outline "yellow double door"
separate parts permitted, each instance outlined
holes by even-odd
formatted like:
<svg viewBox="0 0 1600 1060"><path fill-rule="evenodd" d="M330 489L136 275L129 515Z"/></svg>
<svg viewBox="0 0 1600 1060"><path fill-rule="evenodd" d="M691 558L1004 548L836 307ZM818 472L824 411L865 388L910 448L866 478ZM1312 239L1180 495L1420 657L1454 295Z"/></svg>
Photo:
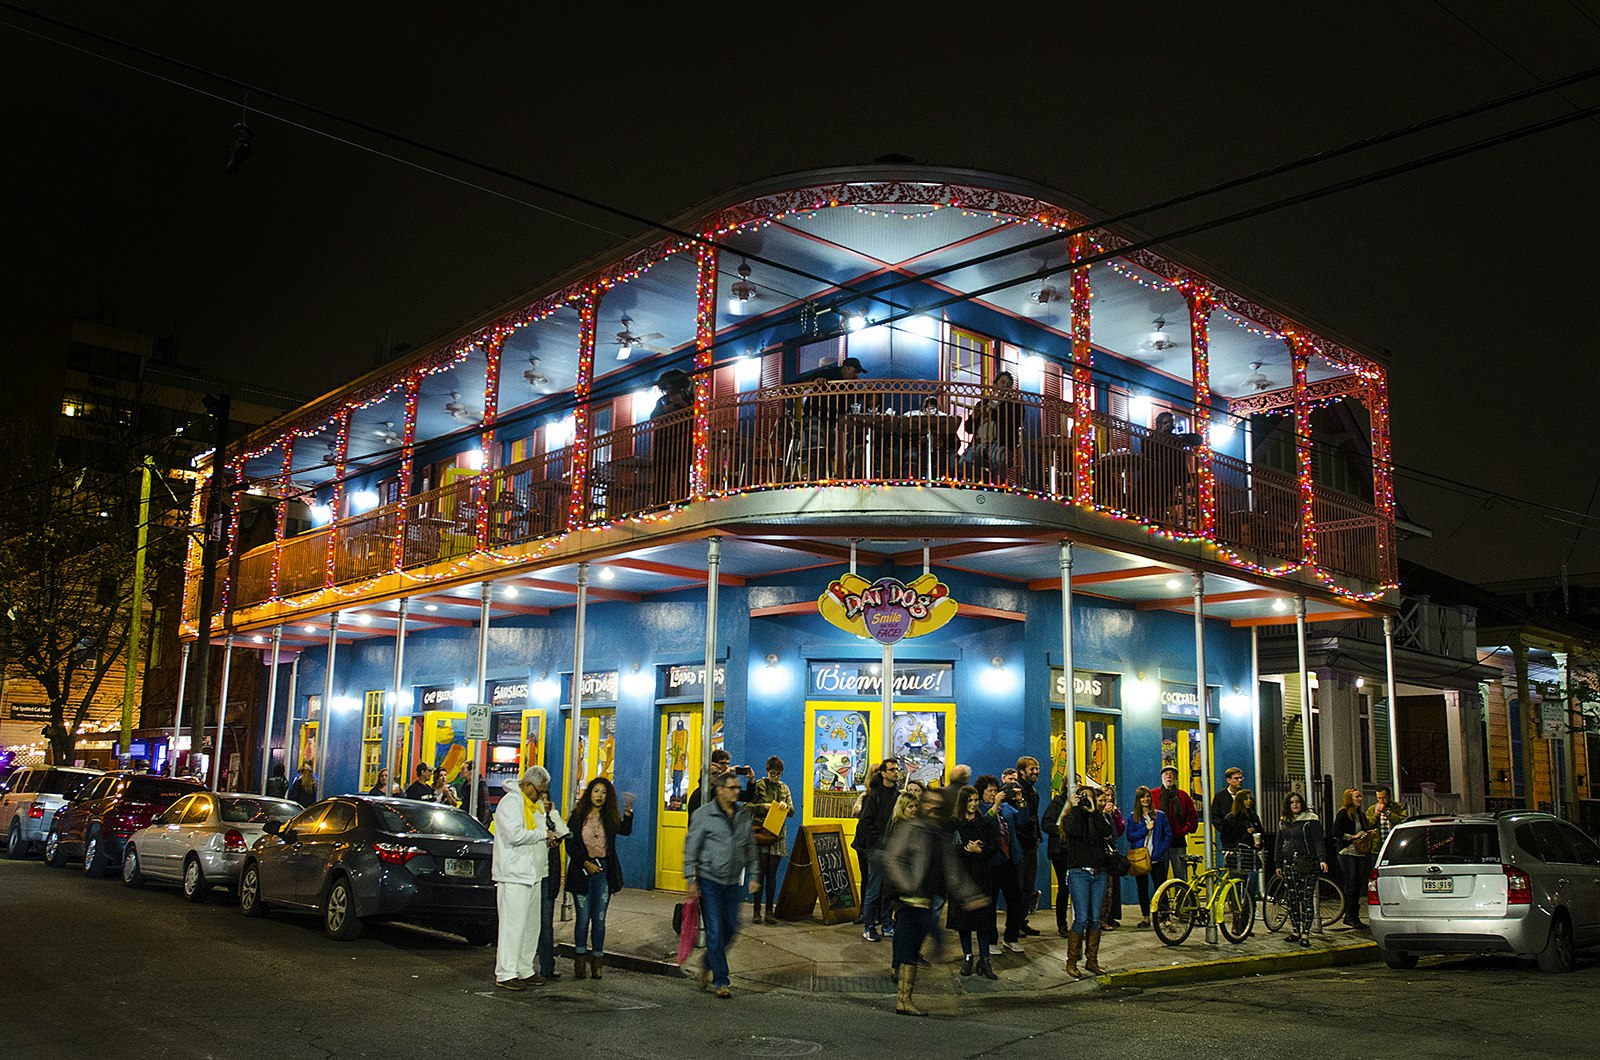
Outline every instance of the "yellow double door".
<svg viewBox="0 0 1600 1060"><path fill-rule="evenodd" d="M663 707L660 722L658 764L655 886L659 889L679 891L684 890L683 857L689 816L687 810L689 797L699 785L702 768L702 729L703 707ZM721 705L716 704L713 715L712 751L723 747L722 729L723 715Z"/></svg>

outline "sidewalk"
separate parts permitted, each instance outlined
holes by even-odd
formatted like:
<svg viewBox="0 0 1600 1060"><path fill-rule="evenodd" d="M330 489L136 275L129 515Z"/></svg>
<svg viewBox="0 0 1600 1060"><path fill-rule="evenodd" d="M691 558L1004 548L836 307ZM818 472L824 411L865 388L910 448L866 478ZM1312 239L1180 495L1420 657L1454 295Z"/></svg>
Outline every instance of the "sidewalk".
<svg viewBox="0 0 1600 1060"><path fill-rule="evenodd" d="M1030 922L1044 934L1022 940L1026 952L997 954L992 961L999 980L959 976L960 946L953 932L944 932L945 949L919 977L919 992L981 995L1066 996L1100 987L1145 987L1374 961L1377 949L1365 932L1339 928L1315 934L1310 948L1289 945L1257 921L1255 932L1242 943L1207 945L1199 928L1181 946L1166 947L1150 929L1136 930L1137 906L1130 906L1122 928L1103 935L1099 959L1107 974L1074 982L1063 971L1067 940L1056 935L1053 911L1040 910ZM882 995L895 992L888 976L892 943L865 941L858 925L823 925L818 919L751 925L747 908L729 958L735 989ZM673 905L683 897L673 892L626 889L612 898L607 918L607 962L626 969L676 975L677 938L671 927ZM554 934L564 956L571 953L572 923L556 922ZM697 967L700 950L689 961Z"/></svg>

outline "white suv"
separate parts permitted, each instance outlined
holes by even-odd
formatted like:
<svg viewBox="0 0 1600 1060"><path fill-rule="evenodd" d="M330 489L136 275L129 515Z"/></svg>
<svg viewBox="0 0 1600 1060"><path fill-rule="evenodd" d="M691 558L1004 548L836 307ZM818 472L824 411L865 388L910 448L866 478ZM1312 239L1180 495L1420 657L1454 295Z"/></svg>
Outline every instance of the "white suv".
<svg viewBox="0 0 1600 1060"><path fill-rule="evenodd" d="M1510 810L1499 814L1417 818L1398 825L1385 842L1367 886L1371 930L1385 964L1392 968L1413 968L1420 953L1499 953L1536 957L1541 968L1555 973L1573 970L1576 948L1600 942L1600 846L1574 826L1546 813Z"/></svg>
<svg viewBox="0 0 1600 1060"><path fill-rule="evenodd" d="M57 766L36 766L21 769L14 773L4 794L0 796L0 836L4 837L4 851L7 858L18 859L25 857L37 845L42 844L56 811L87 781L103 774L100 770Z"/></svg>

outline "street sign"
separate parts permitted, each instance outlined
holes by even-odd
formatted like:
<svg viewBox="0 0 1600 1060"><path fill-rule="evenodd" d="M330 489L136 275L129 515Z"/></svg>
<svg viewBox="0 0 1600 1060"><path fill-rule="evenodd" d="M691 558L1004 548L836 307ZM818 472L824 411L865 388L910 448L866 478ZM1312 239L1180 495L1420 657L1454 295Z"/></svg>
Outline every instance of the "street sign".
<svg viewBox="0 0 1600 1060"><path fill-rule="evenodd" d="M482 703L467 704L466 711L466 736L468 740L489 740L491 730L490 723L490 705Z"/></svg>
<svg viewBox="0 0 1600 1060"><path fill-rule="evenodd" d="M1541 703L1541 735L1546 738L1560 738L1566 735L1565 703L1560 699L1546 700Z"/></svg>

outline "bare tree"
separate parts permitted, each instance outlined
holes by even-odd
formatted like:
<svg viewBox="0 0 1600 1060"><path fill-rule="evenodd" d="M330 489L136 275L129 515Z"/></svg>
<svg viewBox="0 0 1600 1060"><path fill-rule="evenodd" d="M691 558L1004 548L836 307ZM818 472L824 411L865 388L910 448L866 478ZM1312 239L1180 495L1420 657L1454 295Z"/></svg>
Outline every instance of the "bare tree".
<svg viewBox="0 0 1600 1060"><path fill-rule="evenodd" d="M139 517L140 467L150 448L128 429L100 431L90 447L72 447L91 459L67 462L57 457L55 432L20 421L0 435L7 457L0 471L0 642L8 669L40 684L51 714L45 730L56 762L71 762L77 738L109 673L121 662L128 640L133 595L132 578ZM165 518L172 506L153 494L152 524L169 532L152 534L148 566L174 562L182 532Z"/></svg>

